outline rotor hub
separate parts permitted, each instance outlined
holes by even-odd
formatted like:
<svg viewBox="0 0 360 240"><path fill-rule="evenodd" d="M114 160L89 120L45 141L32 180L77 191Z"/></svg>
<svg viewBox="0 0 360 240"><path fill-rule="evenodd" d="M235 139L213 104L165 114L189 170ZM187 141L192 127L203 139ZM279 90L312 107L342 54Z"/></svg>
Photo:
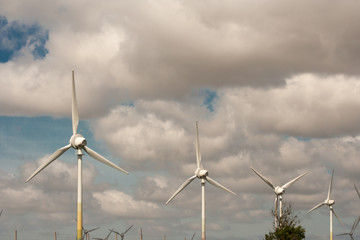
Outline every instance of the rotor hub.
<svg viewBox="0 0 360 240"><path fill-rule="evenodd" d="M285 189L281 187L278 186L274 188L276 189L274 190L277 195L285 193Z"/></svg>
<svg viewBox="0 0 360 240"><path fill-rule="evenodd" d="M85 138L80 134L76 134L71 137L69 142L73 148L77 149L82 148L85 146L86 146L87 142Z"/></svg>
<svg viewBox="0 0 360 240"><path fill-rule="evenodd" d="M208 176L208 172L207 170L198 168L195 172L195 175L199 178L203 178L207 176Z"/></svg>

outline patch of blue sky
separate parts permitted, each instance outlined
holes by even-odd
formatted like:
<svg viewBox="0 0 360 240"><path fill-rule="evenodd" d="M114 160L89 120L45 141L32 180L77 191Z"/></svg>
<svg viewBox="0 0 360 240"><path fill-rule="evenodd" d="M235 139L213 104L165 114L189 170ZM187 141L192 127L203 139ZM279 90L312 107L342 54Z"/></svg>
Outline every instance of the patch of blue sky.
<svg viewBox="0 0 360 240"><path fill-rule="evenodd" d="M67 118L35 117L16 117L0 116L0 162L3 169L15 169L17 166L29 161L35 161L39 158L51 153L63 146L67 145L72 134L71 119ZM91 139L93 136L89 130L87 122L80 121L79 126L85 136Z"/></svg>
<svg viewBox="0 0 360 240"><path fill-rule="evenodd" d="M38 159L51 154L60 148L68 144L72 133L72 122L70 118L54 118L46 116L38 117L18 117L0 116L0 162L1 170L10 173L16 173L19 167L27 162L35 163ZM93 159L85 153L84 158L84 167L88 164L94 165L101 177L96 179L96 183L106 182L116 186L123 186L123 182L134 183L136 182L133 175L131 179L131 177L101 163ZM116 164L122 168L128 170L126 166L120 162L121 158L112 156L107 149L104 141L94 139L94 135L91 131L91 125L89 121L79 121L78 132L82 134L87 140L89 147ZM77 163L75 150L71 148L56 160L76 165Z"/></svg>
<svg viewBox="0 0 360 240"><path fill-rule="evenodd" d="M39 59L43 59L48 54L48 50L46 47L46 43L49 38L49 31L44 28L38 24L31 24L33 25L26 24L16 21L8 22L7 18L0 15L0 63L4 63L12 60L16 56L20 53L23 48L28 48L32 55L35 60Z"/></svg>
<svg viewBox="0 0 360 240"><path fill-rule="evenodd" d="M218 95L217 92L210 89L205 89L201 91L204 96L204 99L202 104L211 112L215 111L214 110L214 102L218 99Z"/></svg>

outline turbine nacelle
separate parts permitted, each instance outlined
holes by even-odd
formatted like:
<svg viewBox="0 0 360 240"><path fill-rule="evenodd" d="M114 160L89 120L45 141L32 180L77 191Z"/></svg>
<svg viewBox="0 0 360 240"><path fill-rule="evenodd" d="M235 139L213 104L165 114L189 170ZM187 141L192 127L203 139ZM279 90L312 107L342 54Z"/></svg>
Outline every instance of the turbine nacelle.
<svg viewBox="0 0 360 240"><path fill-rule="evenodd" d="M195 175L199 178L201 179L207 176L208 176L208 171L204 169L198 168L197 168L195 172Z"/></svg>
<svg viewBox="0 0 360 240"><path fill-rule="evenodd" d="M276 186L274 190L276 194L276 195L280 195L284 193L285 193L285 188L279 187L281 186Z"/></svg>
<svg viewBox="0 0 360 240"><path fill-rule="evenodd" d="M87 142L85 138L80 134L76 134L71 137L69 142L73 148L77 149L84 148L82 147L86 146Z"/></svg>
<svg viewBox="0 0 360 240"><path fill-rule="evenodd" d="M326 200L325 203L327 205L331 207L331 206L335 204L335 200Z"/></svg>

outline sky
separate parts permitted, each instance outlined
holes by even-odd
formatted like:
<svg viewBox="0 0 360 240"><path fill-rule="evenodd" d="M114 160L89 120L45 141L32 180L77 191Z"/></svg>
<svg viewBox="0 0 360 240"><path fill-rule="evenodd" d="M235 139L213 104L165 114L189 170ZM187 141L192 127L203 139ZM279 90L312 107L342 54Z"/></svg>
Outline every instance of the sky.
<svg viewBox="0 0 360 240"><path fill-rule="evenodd" d="M195 121L199 122L200 146L203 164L211 177L235 192L236 197L207 183L206 191L207 238L215 240L242 240L263 239L265 234L272 230L273 219L271 215L275 194L250 168L255 169L272 181L273 185L282 185L305 172L309 172L285 191L284 200L292 205L306 231L306 239L321 240L329 238L329 209L325 206L307 214L312 207L326 199L332 168L334 172L332 198L336 201L334 208L344 227L334 217L334 234L349 232L355 219L360 213L360 200L353 185L360 187L360 30L360 1L309 1L262 0L240 1L162 0L54 1L24 0L10 1L0 0L0 149L0 209L4 209L0 219L0 239L13 239L15 229L19 239L36 240L52 239L55 231L59 240L74 239L76 234L76 199L77 167L75 151L70 149L28 183L24 182L49 155L67 144L72 134L71 119L71 70L75 71L76 87L80 118L79 129L90 147L130 173L126 175L98 162L86 154L83 159L84 228L89 229L99 227L90 237L105 237L109 228L122 231L134 224L125 239L139 239L140 228L146 240L190 238L196 232L195 240L201 237L201 184L197 179L166 206L165 203L181 184L194 174L196 168L195 145ZM360 235L358 229L353 236Z"/></svg>

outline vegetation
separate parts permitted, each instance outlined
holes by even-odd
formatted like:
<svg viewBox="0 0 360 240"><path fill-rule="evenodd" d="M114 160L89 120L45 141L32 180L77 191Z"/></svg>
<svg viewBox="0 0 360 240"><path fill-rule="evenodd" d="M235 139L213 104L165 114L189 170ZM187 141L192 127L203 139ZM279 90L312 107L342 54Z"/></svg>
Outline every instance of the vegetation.
<svg viewBox="0 0 360 240"><path fill-rule="evenodd" d="M297 214L295 214L291 204L283 203L282 213L282 217L280 218L273 209L272 211L272 215L275 219L275 215L279 225L277 228L275 225L275 221L273 226L274 230L273 232L269 232L269 233L265 235L265 240L300 240L305 239L305 229L300 225L300 221Z"/></svg>

